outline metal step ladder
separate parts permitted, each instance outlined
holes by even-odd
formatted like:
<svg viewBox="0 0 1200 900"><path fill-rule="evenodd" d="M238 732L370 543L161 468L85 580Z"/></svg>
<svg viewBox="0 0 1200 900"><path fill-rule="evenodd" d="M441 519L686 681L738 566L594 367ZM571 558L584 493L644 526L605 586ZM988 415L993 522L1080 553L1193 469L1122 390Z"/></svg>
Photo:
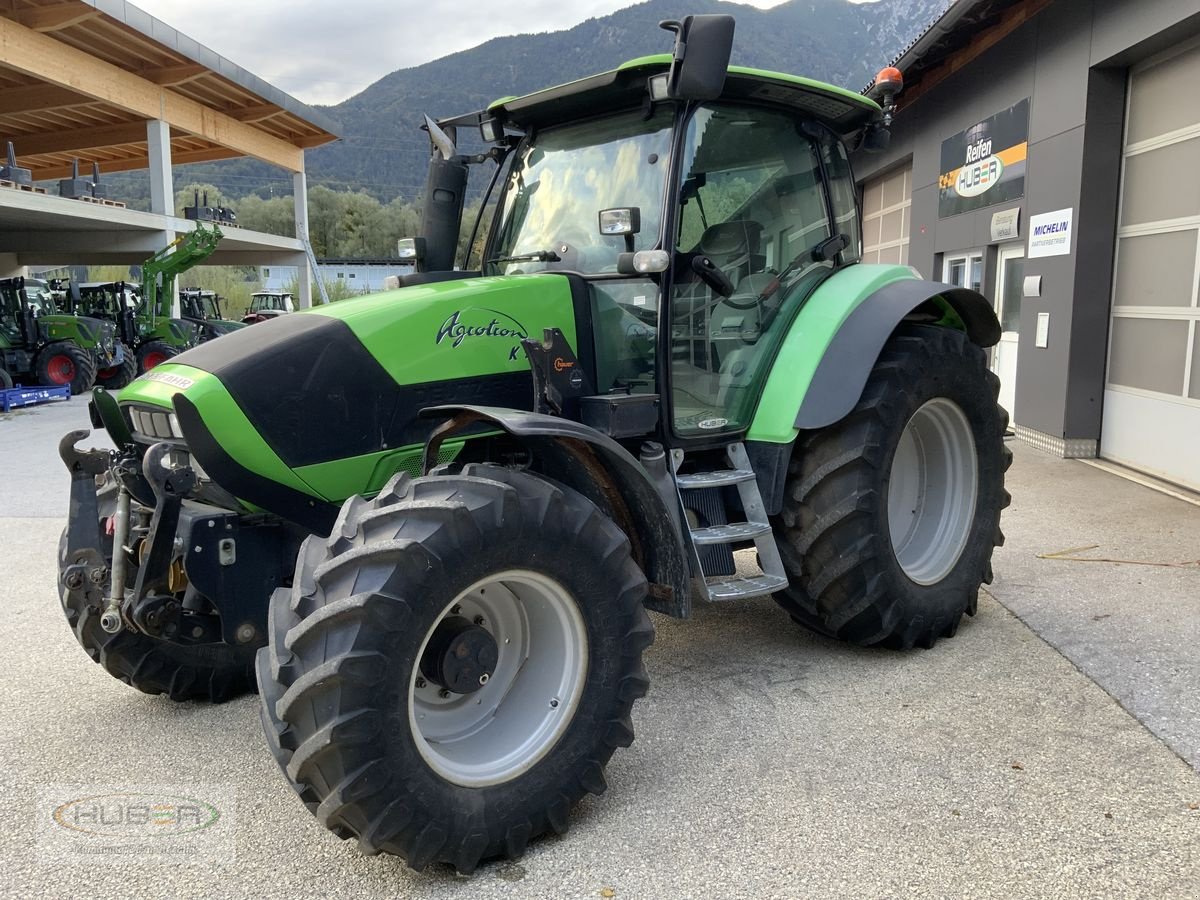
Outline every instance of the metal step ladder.
<svg viewBox="0 0 1200 900"><path fill-rule="evenodd" d="M675 475L679 491L736 487L747 521L690 528L693 544L693 566L705 575L700 583L702 596L711 601L724 601L771 594L786 586L788 581L756 479L743 444L735 443L725 448L729 468ZM696 548L752 541L757 551L760 574L750 576L710 574L703 565L704 554L697 553ZM671 456L677 472L684 459L684 452L676 449ZM685 497L681 494L681 503L685 503Z"/></svg>
<svg viewBox="0 0 1200 900"><path fill-rule="evenodd" d="M308 261L313 280L315 281L320 298L323 305L328 305L330 302L323 277L320 271L319 265L310 241L305 234L301 239Z"/></svg>

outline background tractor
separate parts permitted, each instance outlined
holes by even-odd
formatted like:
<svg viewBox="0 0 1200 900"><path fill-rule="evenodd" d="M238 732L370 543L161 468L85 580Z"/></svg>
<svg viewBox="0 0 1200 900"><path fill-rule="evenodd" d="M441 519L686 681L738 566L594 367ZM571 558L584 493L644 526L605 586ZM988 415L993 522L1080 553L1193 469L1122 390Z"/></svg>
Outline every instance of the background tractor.
<svg viewBox="0 0 1200 900"><path fill-rule="evenodd" d="M96 381L98 371L120 366L124 361L124 349L117 340L112 323L98 319L60 313L52 292L46 283L37 279L17 277L0 279L0 389L12 387L15 381L30 385L69 385L73 394L79 394L91 388Z"/></svg>
<svg viewBox="0 0 1200 900"><path fill-rule="evenodd" d="M184 318L171 318L177 276L206 260L215 250L222 236L215 224L210 230L197 222L195 229L181 235L142 264L140 286L121 281L87 284L69 290L74 309L85 314L107 318L116 323L120 339L128 347L135 362L125 371L114 373L111 380L101 379L101 385L113 389L123 386L135 377L198 343L205 327Z"/></svg>
<svg viewBox="0 0 1200 900"><path fill-rule="evenodd" d="M243 327L245 323L224 318L221 307L221 297L214 291L193 287L181 289L179 293L180 301L181 317L198 328L200 341L204 342L229 333Z"/></svg>
<svg viewBox="0 0 1200 900"><path fill-rule="evenodd" d="M251 302L242 320L243 324L253 324L269 320L295 311L293 297L290 292L266 290L254 293L251 298Z"/></svg>
<svg viewBox="0 0 1200 900"><path fill-rule="evenodd" d="M771 596L801 625L858 644L910 649L953 635L988 579L1005 494L1005 415L983 353L1001 334L989 301L972 291L923 280L907 267L860 264L860 216L845 144L883 146L898 80L881 77L875 100L800 77L728 66L733 19L698 15L673 23L675 51L427 125L433 147L420 237L408 246L422 267L398 289L284 316L196 348L156 368L117 395L95 390L92 423L107 430L117 451L79 451L85 430L66 435L60 449L72 476L72 515L61 546L61 601L78 641L114 676L146 692L217 701L257 686L267 741L289 784L324 825L370 852L398 853L416 868L440 861L468 873L483 859L518 856L537 835L567 830L571 808L586 794L604 792L606 761L633 740L632 706L649 688L642 657L654 634L647 611L687 618L694 604ZM496 209L479 259L455 260L470 165L495 165ZM470 129L486 146L480 154L459 153L456 135Z"/></svg>

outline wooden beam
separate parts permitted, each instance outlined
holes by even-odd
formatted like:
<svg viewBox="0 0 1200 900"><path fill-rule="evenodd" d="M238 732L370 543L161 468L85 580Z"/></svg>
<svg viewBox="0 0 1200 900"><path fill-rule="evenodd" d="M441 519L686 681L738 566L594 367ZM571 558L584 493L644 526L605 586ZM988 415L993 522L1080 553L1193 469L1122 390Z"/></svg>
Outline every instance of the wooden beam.
<svg viewBox="0 0 1200 900"><path fill-rule="evenodd" d="M243 155L228 148L216 147L189 151L172 151L172 162L179 165L191 163L209 162L239 157ZM143 170L149 167L148 156L141 155L101 162L101 181L106 173L125 171ZM72 175L71 165L52 165L32 168L32 177L35 181L68 178ZM80 162L80 173L90 177L92 161L81 155ZM113 197L118 200L123 198Z"/></svg>
<svg viewBox="0 0 1200 900"><path fill-rule="evenodd" d="M52 5L28 8L16 11L15 18L18 23L37 32L52 32L91 20L101 14L99 10L89 8L78 2L69 2Z"/></svg>
<svg viewBox="0 0 1200 900"><path fill-rule="evenodd" d="M250 106L236 108L227 110L227 114L241 122L252 123L263 121L286 111L276 104L259 104Z"/></svg>
<svg viewBox="0 0 1200 900"><path fill-rule="evenodd" d="M135 73L157 85L164 86L176 86L199 78L210 71L207 67L199 64L187 64L144 69Z"/></svg>
<svg viewBox="0 0 1200 900"><path fill-rule="evenodd" d="M70 87L97 100L111 104L146 119L161 118L175 128L238 152L294 172L303 170L303 150L295 145L267 134L226 114L176 93L52 38L35 32L9 19L0 18L0 64L59 86Z"/></svg>
<svg viewBox="0 0 1200 900"><path fill-rule="evenodd" d="M70 89L46 84L35 84L0 90L0 115L8 115L29 112L39 112L94 103L93 99Z"/></svg>
<svg viewBox="0 0 1200 900"><path fill-rule="evenodd" d="M120 124L11 136L18 158L52 153L69 152L145 142L147 138L145 119Z"/></svg>

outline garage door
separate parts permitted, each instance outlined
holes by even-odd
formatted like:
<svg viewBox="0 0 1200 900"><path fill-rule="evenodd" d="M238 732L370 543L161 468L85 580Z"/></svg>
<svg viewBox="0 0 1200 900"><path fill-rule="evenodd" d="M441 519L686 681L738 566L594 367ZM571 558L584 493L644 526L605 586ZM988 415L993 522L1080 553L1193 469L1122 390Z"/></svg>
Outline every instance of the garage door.
<svg viewBox="0 0 1200 900"><path fill-rule="evenodd" d="M863 262L870 263L908 264L908 256L911 198L911 164L864 182L863 198L864 234L863 239L864 251Z"/></svg>
<svg viewBox="0 0 1200 900"><path fill-rule="evenodd" d="M1101 455L1200 490L1200 454L1196 451L1200 428L1200 308L1197 295L1200 282L1200 138L1200 107L1196 87L1200 80L1200 42L1192 42L1134 68L1130 76L1119 225L1101 444Z"/></svg>

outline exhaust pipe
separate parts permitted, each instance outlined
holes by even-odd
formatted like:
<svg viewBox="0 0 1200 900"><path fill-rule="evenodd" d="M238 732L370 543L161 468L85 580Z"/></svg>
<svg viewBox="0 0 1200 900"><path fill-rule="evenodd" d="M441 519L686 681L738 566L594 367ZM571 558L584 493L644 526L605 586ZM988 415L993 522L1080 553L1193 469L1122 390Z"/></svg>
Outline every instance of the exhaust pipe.
<svg viewBox="0 0 1200 900"><path fill-rule="evenodd" d="M111 570L111 582L109 599L100 619L101 628L107 633L114 634L121 630L122 622L120 610L124 600L127 564L125 550L125 546L128 541L130 509L130 495L127 489L122 485L119 490L114 518L113 551Z"/></svg>

